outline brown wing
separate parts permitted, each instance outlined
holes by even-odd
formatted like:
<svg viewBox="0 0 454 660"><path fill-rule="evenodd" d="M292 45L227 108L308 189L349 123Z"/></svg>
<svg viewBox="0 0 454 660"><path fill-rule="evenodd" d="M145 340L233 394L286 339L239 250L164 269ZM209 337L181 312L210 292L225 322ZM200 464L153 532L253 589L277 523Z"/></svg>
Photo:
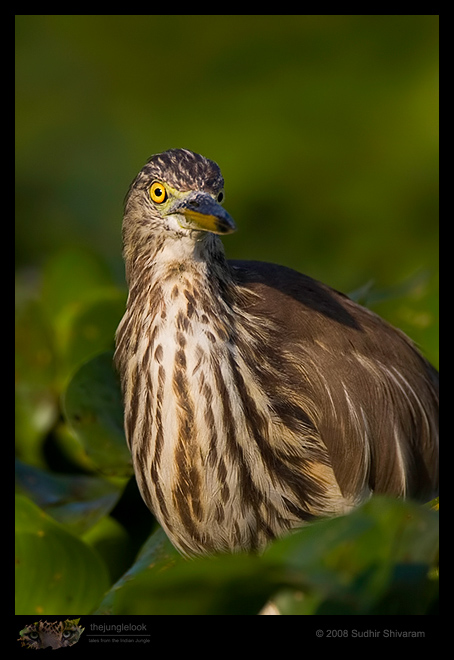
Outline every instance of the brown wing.
<svg viewBox="0 0 454 660"><path fill-rule="evenodd" d="M285 267L259 262L230 261L233 277L238 284L255 294L253 306L247 309L265 321L272 318L277 329L272 346L263 345L264 359L273 362L276 372L281 374L281 382L277 383L258 367L257 372L279 415L290 428L312 424L328 452L332 468L342 493L347 497L358 497L363 490L429 500L438 493L438 373L416 349L411 340L370 311L358 305L342 294L304 275Z"/></svg>

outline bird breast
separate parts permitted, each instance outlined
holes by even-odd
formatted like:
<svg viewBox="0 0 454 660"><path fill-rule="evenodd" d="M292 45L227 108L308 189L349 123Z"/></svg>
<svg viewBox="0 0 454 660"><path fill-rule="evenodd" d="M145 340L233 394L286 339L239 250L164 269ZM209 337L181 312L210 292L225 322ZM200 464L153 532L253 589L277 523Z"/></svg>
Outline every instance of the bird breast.
<svg viewBox="0 0 454 660"><path fill-rule="evenodd" d="M258 382L250 361L245 361L240 347L257 341L253 337L240 339L234 310L219 297L209 296L209 282L188 281L180 274L147 291L147 296L135 297L132 288L127 311L118 331L116 360L119 365L124 392L126 437L132 454L136 477L142 496L176 546L185 554L260 547L283 530L301 523L300 496L275 477L276 460L273 454L271 441L277 430L268 396ZM319 471L330 469L318 463L318 479L324 479ZM240 326L243 334L247 326L243 313ZM328 484L333 475L324 475ZM279 435L286 435L283 426Z"/></svg>

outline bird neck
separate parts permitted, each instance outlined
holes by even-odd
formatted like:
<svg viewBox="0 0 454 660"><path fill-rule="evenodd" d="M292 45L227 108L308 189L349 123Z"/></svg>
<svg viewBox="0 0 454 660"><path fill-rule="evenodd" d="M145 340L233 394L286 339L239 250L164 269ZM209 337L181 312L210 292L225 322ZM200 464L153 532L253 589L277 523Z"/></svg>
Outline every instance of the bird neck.
<svg viewBox="0 0 454 660"><path fill-rule="evenodd" d="M144 281L152 282L164 282L187 271L201 277L226 281L230 279L230 272L225 255L222 242L216 235L204 232L192 232L176 238L172 236L160 236L143 244L136 250L129 250L126 244L124 251L126 270L126 276L130 291L136 286L144 287Z"/></svg>
<svg viewBox="0 0 454 660"><path fill-rule="evenodd" d="M211 531L220 539L237 536L240 544L250 545L250 511L238 525L233 512L237 493L245 490L257 509L261 502L252 474L255 459L262 463L271 453L264 450L265 458L260 458L258 446L263 446L270 433L270 402L266 393L258 386L256 370L265 373L267 368L258 364L259 346L268 345L266 319L257 320L250 311L253 307L253 294L243 291L235 282L218 239L208 236L204 242L190 244L183 240L178 246L163 244L148 255L143 254L130 267L130 289L126 313L117 331L115 361L120 372L125 404L125 430L132 456L139 488L145 501L182 552L198 551L203 537L206 548ZM252 545L257 548L262 542L259 531ZM219 541L213 542L213 549L228 549ZM255 444L250 441L251 433L258 435ZM281 497L275 505L283 508Z"/></svg>
<svg viewBox="0 0 454 660"><path fill-rule="evenodd" d="M231 271L226 259L221 241L212 234L199 234L196 238L185 235L178 240L160 236L154 243L149 242L146 249L136 252L129 252L125 244L125 261L129 292L126 312L117 330L116 337L116 363L122 373L130 359L136 360L140 354L153 354L153 346L163 342L168 349L169 359L173 359L183 332L187 337L189 351L198 344L200 337L208 350L215 344L228 342L231 333L235 331L236 288L233 284Z"/></svg>

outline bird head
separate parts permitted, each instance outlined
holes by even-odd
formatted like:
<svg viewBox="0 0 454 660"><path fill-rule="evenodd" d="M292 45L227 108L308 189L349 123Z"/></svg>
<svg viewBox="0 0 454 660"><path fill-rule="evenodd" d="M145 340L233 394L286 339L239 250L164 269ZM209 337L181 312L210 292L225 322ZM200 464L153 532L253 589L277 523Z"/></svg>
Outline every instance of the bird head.
<svg viewBox="0 0 454 660"><path fill-rule="evenodd" d="M209 232L222 235L234 232L236 228L234 221L221 204L224 198L223 186L224 182L218 165L209 159L185 149L172 149L163 153L152 156L137 176L131 185L126 199L124 227L125 232L134 229L136 240L139 227L142 238L146 235L169 232L177 237L189 235L193 232Z"/></svg>

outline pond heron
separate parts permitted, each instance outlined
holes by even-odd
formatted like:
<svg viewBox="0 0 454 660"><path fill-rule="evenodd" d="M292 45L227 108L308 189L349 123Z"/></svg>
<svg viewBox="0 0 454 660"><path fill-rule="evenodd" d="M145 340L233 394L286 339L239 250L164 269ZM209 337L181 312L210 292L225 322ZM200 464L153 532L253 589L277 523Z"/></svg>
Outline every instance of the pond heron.
<svg viewBox="0 0 454 660"><path fill-rule="evenodd" d="M140 493L176 548L184 555L260 550L272 539L318 517L344 514L375 493L428 500L436 495L438 486L438 374L404 334L334 289L286 267L263 262L226 260L220 236L236 231L235 222L222 206L224 181L217 163L186 149L173 149L151 157L132 183L126 199L123 226L124 256L129 293L126 312L117 330L115 360L122 383L125 429Z"/></svg>

